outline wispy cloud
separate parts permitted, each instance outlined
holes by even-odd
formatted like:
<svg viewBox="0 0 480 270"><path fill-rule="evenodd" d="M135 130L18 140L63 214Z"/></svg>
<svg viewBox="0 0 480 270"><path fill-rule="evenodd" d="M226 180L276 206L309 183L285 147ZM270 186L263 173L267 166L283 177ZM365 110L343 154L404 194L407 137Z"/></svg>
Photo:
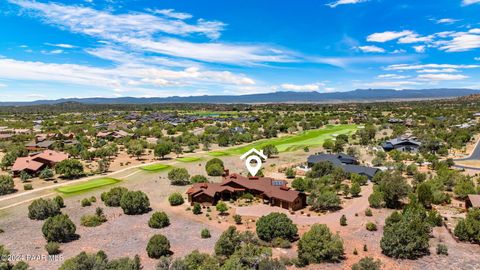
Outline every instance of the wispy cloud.
<svg viewBox="0 0 480 270"><path fill-rule="evenodd" d="M462 80L470 77L464 75L458 74L451 74L441 73L439 74L422 74L418 76L418 79L422 80L435 81L443 81Z"/></svg>
<svg viewBox="0 0 480 270"><path fill-rule="evenodd" d="M472 5L473 4L480 3L480 0L463 0L462 3L464 6Z"/></svg>
<svg viewBox="0 0 480 270"><path fill-rule="evenodd" d="M444 64L420 64L416 65L406 64L398 64L394 65L391 65L385 68L385 70L403 70L403 71L408 70L412 70L433 69L440 69L444 68L455 69L467 69L480 68L480 65L464 65Z"/></svg>
<svg viewBox="0 0 480 270"><path fill-rule="evenodd" d="M395 74L382 74L377 76L378 79L405 79L410 77L411 76L407 76Z"/></svg>
<svg viewBox="0 0 480 270"><path fill-rule="evenodd" d="M292 55L283 50L264 45L251 44L247 45L239 44L230 44L219 42L195 42L187 41L180 38L192 35L199 35L214 39L219 38L225 26L223 22L199 19L193 25L177 18L187 18L186 14L175 12L171 10L158 10L154 12L164 14L160 17L150 13L135 13L115 14L86 7L64 5L52 3L42 3L23 0L8 0L27 10L31 11L33 15L42 18L46 23L56 25L74 32L91 36L114 43L118 46L128 46L135 50L143 51L207 62L224 63L239 65L250 65L258 63L279 62L286 62L293 61Z"/></svg>
<svg viewBox="0 0 480 270"><path fill-rule="evenodd" d="M282 88L286 90L299 91L318 91L323 84L319 83L315 83L311 84L306 84L302 85L294 84L282 84L281 87Z"/></svg>
<svg viewBox="0 0 480 270"><path fill-rule="evenodd" d="M78 47L70 44L58 43L60 44L45 43L45 45L57 47L65 49L69 49L76 48Z"/></svg>
<svg viewBox="0 0 480 270"><path fill-rule="evenodd" d="M385 51L385 49L376 46L370 45L368 46L361 46L357 47L359 49L363 52L370 53L384 53Z"/></svg>
<svg viewBox="0 0 480 270"><path fill-rule="evenodd" d="M189 19L193 17L193 15L186 13L181 12L177 12L173 9L146 9L147 11L152 13L155 14L159 14L172 18L183 20Z"/></svg>
<svg viewBox="0 0 480 270"><path fill-rule="evenodd" d="M334 8L340 5L355 4L370 1L368 0L337 0L337 1L327 4L328 7Z"/></svg>
<svg viewBox="0 0 480 270"><path fill-rule="evenodd" d="M414 34L413 32L408 30L404 30L404 31L397 32L393 31L385 31L387 32L376 33L372 34L367 37L367 41L372 42L377 42L382 43L393 40L397 39Z"/></svg>
<svg viewBox="0 0 480 270"><path fill-rule="evenodd" d="M441 19L436 20L434 21L438 24L452 24L461 20L449 18L443 18Z"/></svg>

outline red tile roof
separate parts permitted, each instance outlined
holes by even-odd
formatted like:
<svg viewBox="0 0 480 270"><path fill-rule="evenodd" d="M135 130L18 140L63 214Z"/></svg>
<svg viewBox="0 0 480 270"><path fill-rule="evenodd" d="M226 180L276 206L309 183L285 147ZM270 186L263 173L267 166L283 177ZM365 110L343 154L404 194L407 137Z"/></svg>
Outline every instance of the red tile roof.
<svg viewBox="0 0 480 270"><path fill-rule="evenodd" d="M44 165L47 163L57 163L69 158L67 154L60 152L49 150L44 151L27 157L18 157L12 167L12 171L17 172L25 170L28 170L36 172Z"/></svg>
<svg viewBox="0 0 480 270"><path fill-rule="evenodd" d="M254 190L259 192L270 198L274 198L289 202L294 202L300 194L298 191L292 190L286 186L286 181L278 180L267 177L261 177L249 178L236 174L232 174L224 177L223 183L195 183L186 193L194 197L195 197L201 194L205 194L213 198L217 192L229 191L232 192L245 190ZM244 188L237 188L230 186L233 184ZM274 181L278 181L281 185L274 185Z"/></svg>

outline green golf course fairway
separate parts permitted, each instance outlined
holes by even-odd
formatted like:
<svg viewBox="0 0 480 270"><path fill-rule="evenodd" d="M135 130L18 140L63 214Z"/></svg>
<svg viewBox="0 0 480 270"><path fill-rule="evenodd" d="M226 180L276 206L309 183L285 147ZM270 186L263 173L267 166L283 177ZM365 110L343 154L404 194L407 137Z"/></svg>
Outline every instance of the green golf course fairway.
<svg viewBox="0 0 480 270"><path fill-rule="evenodd" d="M85 182L58 188L55 190L57 191L64 194L71 194L83 192L88 190L114 184L121 182L122 181L114 178L99 178L97 179L90 180L86 182Z"/></svg>
<svg viewBox="0 0 480 270"><path fill-rule="evenodd" d="M212 156L237 155L243 154L252 148L260 149L269 144L275 145L280 152L294 151L300 149L302 149L307 146L310 147L319 146L323 144L326 140L335 138L332 136L335 135L345 134L349 135L353 133L358 129L358 125L349 124L351 125L328 125L324 128L315 130L309 130L297 135L287 136L279 138L275 138L262 140L240 147L233 148L220 151L213 151L208 154Z"/></svg>
<svg viewBox="0 0 480 270"><path fill-rule="evenodd" d="M179 157L181 158L176 158L177 161L189 163L187 162L194 162L199 161L202 159L198 157Z"/></svg>
<svg viewBox="0 0 480 270"><path fill-rule="evenodd" d="M172 166L163 164L157 163L159 164L155 164L147 165L140 168L143 170L149 172L158 172L171 168L171 167Z"/></svg>

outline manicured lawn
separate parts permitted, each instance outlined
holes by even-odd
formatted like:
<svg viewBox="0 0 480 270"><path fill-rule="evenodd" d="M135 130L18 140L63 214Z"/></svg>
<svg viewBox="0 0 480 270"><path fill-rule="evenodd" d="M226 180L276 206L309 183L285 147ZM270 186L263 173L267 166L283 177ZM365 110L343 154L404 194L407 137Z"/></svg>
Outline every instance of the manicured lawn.
<svg viewBox="0 0 480 270"><path fill-rule="evenodd" d="M122 181L114 178L99 178L97 179L89 180L89 181L81 183L71 185L63 187L57 188L56 191L66 194L71 194L78 193L105 186L115 184L120 182Z"/></svg>
<svg viewBox="0 0 480 270"><path fill-rule="evenodd" d="M323 144L326 140L335 138L334 136L342 134L352 134L358 129L358 125L328 125L327 127L315 130L309 130L297 135L287 136L279 138L266 139L255 142L245 146L234 148L218 151L210 152L209 155L213 156L234 155L238 155L244 153L252 148L255 148L259 150L265 146L265 145L272 144L276 146L280 152L294 151L300 149L302 149L307 146L310 147L319 146Z"/></svg>
<svg viewBox="0 0 480 270"><path fill-rule="evenodd" d="M177 161L189 163L187 162L194 162L199 161L202 159L198 157L179 157L181 158L176 158Z"/></svg>
<svg viewBox="0 0 480 270"><path fill-rule="evenodd" d="M159 164L154 164L148 165L141 167L142 170L150 172L158 172L171 168L171 167L172 166L163 164L157 163Z"/></svg>

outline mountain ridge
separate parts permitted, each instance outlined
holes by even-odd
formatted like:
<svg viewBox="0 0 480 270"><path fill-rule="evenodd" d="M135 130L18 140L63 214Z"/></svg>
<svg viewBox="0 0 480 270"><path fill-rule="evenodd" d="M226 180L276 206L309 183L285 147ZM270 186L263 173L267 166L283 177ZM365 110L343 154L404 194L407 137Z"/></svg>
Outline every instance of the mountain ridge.
<svg viewBox="0 0 480 270"><path fill-rule="evenodd" d="M366 102L402 100L437 99L462 97L474 94L480 94L480 90L461 88L440 88L436 89L405 89L401 90L387 89L359 89L343 92L322 93L314 91L310 92L303 92L287 91L266 93L239 95L214 95L192 96L149 97L126 97L106 98L102 97L82 98L67 98L52 100L20 101L18 102L0 102L0 106L20 106L43 105L51 105L70 102L77 102L85 104L145 104L168 103L209 103L213 104L230 103L243 103L247 104L262 103L331 103L354 102Z"/></svg>

